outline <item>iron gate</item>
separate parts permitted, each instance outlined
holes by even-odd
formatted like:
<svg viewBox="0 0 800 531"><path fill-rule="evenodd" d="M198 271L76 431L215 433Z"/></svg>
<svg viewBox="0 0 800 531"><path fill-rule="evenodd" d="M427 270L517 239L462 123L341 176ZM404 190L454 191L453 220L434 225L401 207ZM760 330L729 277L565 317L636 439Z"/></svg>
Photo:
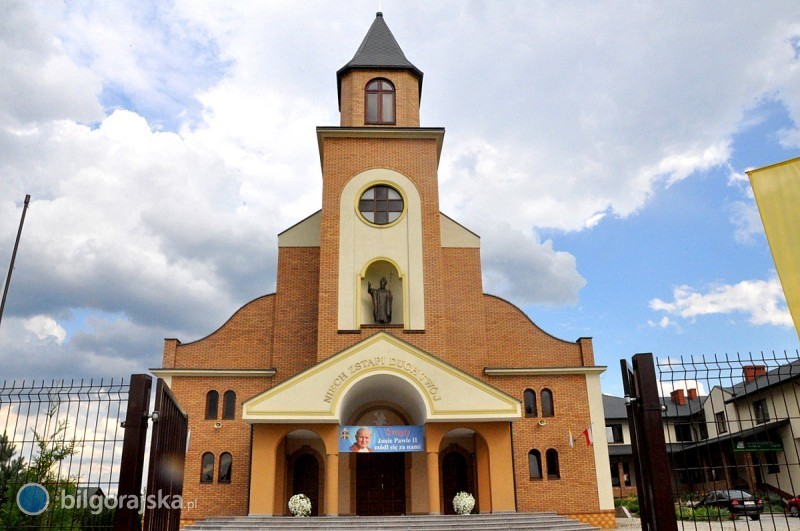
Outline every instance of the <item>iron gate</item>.
<svg viewBox="0 0 800 531"><path fill-rule="evenodd" d="M188 416L182 409L163 379L159 378L157 382L154 416L153 421L153 431L151 442L149 472L147 491L164 500L182 500L183 473L188 431ZM180 526L180 508L170 505L157 504L153 507L148 506L145 514L144 529L157 531L166 530L177 531Z"/></svg>

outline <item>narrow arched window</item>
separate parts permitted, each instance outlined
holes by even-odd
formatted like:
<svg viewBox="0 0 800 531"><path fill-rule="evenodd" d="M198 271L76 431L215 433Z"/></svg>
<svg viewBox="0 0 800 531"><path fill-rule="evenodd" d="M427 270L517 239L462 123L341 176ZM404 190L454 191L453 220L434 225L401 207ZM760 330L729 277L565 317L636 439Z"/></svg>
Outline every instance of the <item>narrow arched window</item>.
<svg viewBox="0 0 800 531"><path fill-rule="evenodd" d="M554 411L553 396L552 392L548 389L543 389L540 394L541 398L542 416L546 417L550 417L554 416Z"/></svg>
<svg viewBox="0 0 800 531"><path fill-rule="evenodd" d="M524 397L525 417L530 418L538 416L537 408L536 395L534 391L530 389L526 389L524 393Z"/></svg>
<svg viewBox="0 0 800 531"><path fill-rule="evenodd" d="M209 420L213 420L217 419L218 411L219 394L216 390L212 390L207 393L206 400L205 419Z"/></svg>
<svg viewBox="0 0 800 531"><path fill-rule="evenodd" d="M223 398L223 410L222 419L235 419L235 411L236 395L234 391L230 390L224 393Z"/></svg>
<svg viewBox="0 0 800 531"><path fill-rule="evenodd" d="M393 85L388 81L384 79L374 79L368 83L366 87L365 108L365 124L395 124L395 90Z"/></svg>
<svg viewBox="0 0 800 531"><path fill-rule="evenodd" d="M529 475L531 480L538 479L542 479L541 455L538 450L533 449L528 452L529 471Z"/></svg>
<svg viewBox="0 0 800 531"><path fill-rule="evenodd" d="M546 457L547 475L548 479L560 479L560 475L559 462L558 452L554 449L548 449L546 453Z"/></svg>
<svg viewBox="0 0 800 531"><path fill-rule="evenodd" d="M201 468L201 472L200 483L213 483L214 470L215 458L213 454L209 452L207 452L202 455Z"/></svg>
<svg viewBox="0 0 800 531"><path fill-rule="evenodd" d="M230 453L225 452L220 455L219 464L219 468L218 483L231 483L232 461L232 457Z"/></svg>

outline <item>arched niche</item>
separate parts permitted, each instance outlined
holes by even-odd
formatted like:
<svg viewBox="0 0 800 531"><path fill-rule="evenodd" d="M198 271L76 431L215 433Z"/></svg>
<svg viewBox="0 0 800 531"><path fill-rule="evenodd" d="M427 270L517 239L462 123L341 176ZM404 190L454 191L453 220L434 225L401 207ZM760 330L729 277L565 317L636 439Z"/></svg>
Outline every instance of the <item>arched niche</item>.
<svg viewBox="0 0 800 531"><path fill-rule="evenodd" d="M365 418L368 412L377 407L389 407L393 409L396 415L405 420L404 424L423 425L426 421L427 415L424 400L417 388L403 378L390 374L381 373L370 375L351 385L342 399L339 415L341 423ZM376 402L376 397L384 398L382 402ZM371 424L366 421L359 424Z"/></svg>
<svg viewBox="0 0 800 531"><path fill-rule="evenodd" d="M362 325L380 325L375 318L375 311L373 299L370 289L376 290L380 289L382 280L386 279L386 288L391 294L391 322L381 324L402 326L405 322L404 287L404 279L396 264L387 259L376 259L366 266L361 275L360 282L360 319Z"/></svg>
<svg viewBox="0 0 800 531"><path fill-rule="evenodd" d="M440 501L443 514L451 514L455 512L452 503L452 499L456 492L464 490L472 494L476 501L473 513L491 512L491 496L479 494L490 492L489 466L489 453L487 441L482 434L470 428L461 427L453 429L447 432L442 438L439 445L440 483Z"/></svg>
<svg viewBox="0 0 800 531"><path fill-rule="evenodd" d="M307 495L312 502L312 516L318 515L324 506L324 457L326 450L325 445L319 434L307 429L299 429L288 432L281 442L278 448L278 453L280 457L276 460L279 470L276 470L276 483L283 480L284 486L275 489L275 506L284 514L289 514L287 505L288 501L293 494L302 493Z"/></svg>
<svg viewBox="0 0 800 531"><path fill-rule="evenodd" d="M365 324L371 324L371 302L367 308L364 299L368 300L366 275L368 266L378 261L386 261L394 265L395 273L394 281L402 277L402 288L391 288L394 295L402 294L403 314L393 311L393 324L402 324L405 329L425 330L425 314L423 258L422 205L419 190L409 178L399 172L385 168L371 168L354 176L343 186L339 201L338 306L338 326L340 330L356 329ZM402 214L395 220L384 225L370 223L360 211L362 196L375 186L385 186L393 189L402 196L404 205Z"/></svg>

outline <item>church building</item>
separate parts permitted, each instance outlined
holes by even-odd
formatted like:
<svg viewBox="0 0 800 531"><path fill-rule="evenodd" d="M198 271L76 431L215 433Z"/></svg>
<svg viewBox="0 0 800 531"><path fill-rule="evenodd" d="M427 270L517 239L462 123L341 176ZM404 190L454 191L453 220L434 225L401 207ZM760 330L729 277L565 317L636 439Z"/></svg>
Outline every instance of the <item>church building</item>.
<svg viewBox="0 0 800 531"><path fill-rule="evenodd" d="M379 12L354 57L336 73L341 125L317 127L322 184L322 208L280 234L276 291L245 304L211 335L189 343L166 339L162 367L151 371L166 381L189 416L191 434L184 469L183 499L196 500L196 506L182 511L184 521L197 521L212 516L290 514L286 503L293 494L303 493L312 500L312 515L397 515L453 513L453 496L461 490L473 494L478 513L553 512L601 527L615 527L600 378L605 367L595 366L591 338L564 341L543 331L512 303L482 291L480 237L440 211L437 174L445 128L420 126L423 73L407 59Z"/></svg>

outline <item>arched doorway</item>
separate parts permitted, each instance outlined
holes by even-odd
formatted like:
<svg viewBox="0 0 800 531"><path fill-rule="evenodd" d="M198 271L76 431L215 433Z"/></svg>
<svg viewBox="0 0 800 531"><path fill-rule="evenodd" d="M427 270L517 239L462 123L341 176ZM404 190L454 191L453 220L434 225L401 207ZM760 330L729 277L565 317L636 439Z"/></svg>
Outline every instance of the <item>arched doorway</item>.
<svg viewBox="0 0 800 531"><path fill-rule="evenodd" d="M440 493L441 513L446 514L455 514L453 499L458 492L466 492L472 494L476 501L474 512L478 513L479 503L479 495L477 487L477 465L478 441L480 437L474 430L466 428L457 428L447 432L440 445L439 459L440 471Z"/></svg>
<svg viewBox="0 0 800 531"><path fill-rule="evenodd" d="M350 457L355 468L355 514L362 516L393 515L402 515L407 513L407 502L410 492L407 480L407 470L410 458L407 453L382 453L353 453ZM400 426L409 424L407 413L393 403L384 401L372 401L357 408L350 418L354 425L369 426Z"/></svg>
<svg viewBox="0 0 800 531"><path fill-rule="evenodd" d="M319 514L320 496L320 464L316 456L311 453L302 453L294 457L291 464L291 473L292 483L290 496L296 494L304 494L310 499L312 507L311 512L311 516L316 516Z"/></svg>
<svg viewBox="0 0 800 531"><path fill-rule="evenodd" d="M451 451L446 454L442 461L442 476L444 503L444 510L445 514L455 514L455 510L451 502L457 492L470 492L468 476L468 465L466 457L459 452Z"/></svg>
<svg viewBox="0 0 800 531"><path fill-rule="evenodd" d="M360 516L391 515L402 515L406 513L405 453L368 453L356 455L356 514Z"/></svg>
<svg viewBox="0 0 800 531"><path fill-rule="evenodd" d="M451 446L444 454L442 458L441 465L443 506L444 514L456 514L452 502L455 495L459 492L467 492L472 494L477 500L477 495L474 484L474 462L473 455L462 448Z"/></svg>

